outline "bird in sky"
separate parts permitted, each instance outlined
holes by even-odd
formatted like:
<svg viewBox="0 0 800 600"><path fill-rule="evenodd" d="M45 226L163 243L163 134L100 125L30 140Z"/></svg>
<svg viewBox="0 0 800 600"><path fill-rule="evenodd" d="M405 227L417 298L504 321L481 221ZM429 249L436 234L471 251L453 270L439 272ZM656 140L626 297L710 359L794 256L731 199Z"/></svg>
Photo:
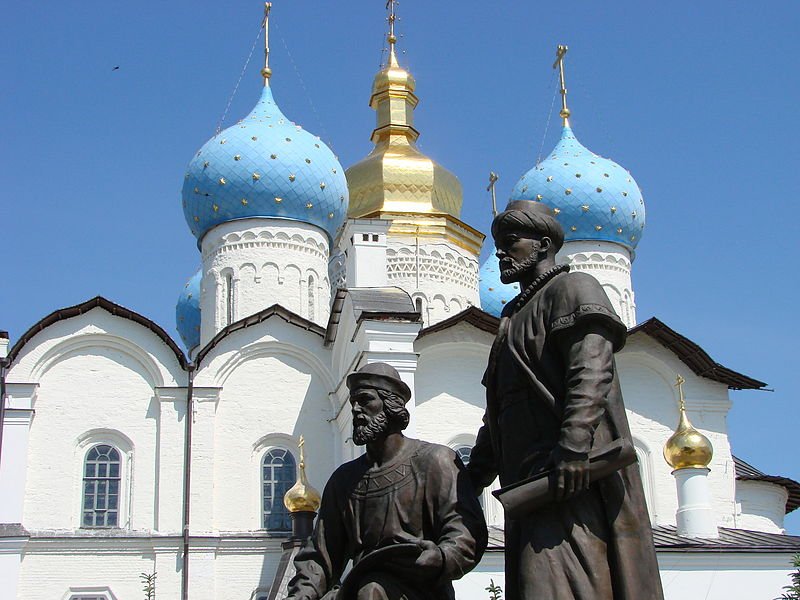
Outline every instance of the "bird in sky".
<svg viewBox="0 0 800 600"><path fill-rule="evenodd" d="M120 69L120 66L117 65L112 68L112 71L115 71Z"/></svg>

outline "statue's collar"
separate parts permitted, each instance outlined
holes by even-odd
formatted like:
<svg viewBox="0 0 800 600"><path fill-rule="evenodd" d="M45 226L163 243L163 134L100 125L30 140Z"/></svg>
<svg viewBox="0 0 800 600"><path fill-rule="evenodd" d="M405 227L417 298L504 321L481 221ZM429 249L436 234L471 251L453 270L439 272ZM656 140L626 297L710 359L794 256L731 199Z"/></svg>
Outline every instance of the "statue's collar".
<svg viewBox="0 0 800 600"><path fill-rule="evenodd" d="M569 265L556 265L540 275L514 299L514 305L511 314L515 314L521 310L530 299L552 279L559 274L570 270Z"/></svg>

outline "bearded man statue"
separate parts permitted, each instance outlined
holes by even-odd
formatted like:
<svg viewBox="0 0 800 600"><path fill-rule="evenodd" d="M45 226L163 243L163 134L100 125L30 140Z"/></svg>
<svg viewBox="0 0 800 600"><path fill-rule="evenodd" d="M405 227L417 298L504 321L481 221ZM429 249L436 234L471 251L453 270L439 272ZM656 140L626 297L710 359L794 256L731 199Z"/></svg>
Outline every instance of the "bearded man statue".
<svg viewBox="0 0 800 600"><path fill-rule="evenodd" d="M487 389L486 413L467 467L476 490L481 490L497 477L506 490L536 479L548 483L555 501L505 520L505 600L663 600L662 588L638 465L616 466L610 475L593 480L590 457L615 444L632 444L613 354L625 344L627 330L613 309L600 283L589 274L570 271L569 266L555 263L565 236L552 208L540 202L514 201L493 220L492 229L503 283L520 282L521 293L505 306L483 381Z"/></svg>
<svg viewBox="0 0 800 600"><path fill-rule="evenodd" d="M451 448L405 437L402 432L408 426L410 415L405 406L411 396L410 390L393 367L384 363L371 363L347 377L353 421L353 442L367 448L364 455L339 467L330 478L324 490L318 519L313 533L295 559L296 574L289 584L287 599L298 600L450 600L455 598L452 580L460 578L478 564L487 545L487 530L481 509L462 462ZM349 560L354 567L340 585L340 579Z"/></svg>

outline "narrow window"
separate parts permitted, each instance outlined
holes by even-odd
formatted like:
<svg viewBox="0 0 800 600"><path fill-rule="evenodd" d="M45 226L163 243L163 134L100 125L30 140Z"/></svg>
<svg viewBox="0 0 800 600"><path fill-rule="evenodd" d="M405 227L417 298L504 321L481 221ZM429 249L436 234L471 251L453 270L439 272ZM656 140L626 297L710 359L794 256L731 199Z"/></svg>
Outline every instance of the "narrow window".
<svg viewBox="0 0 800 600"><path fill-rule="evenodd" d="M362 234L362 241L369 241L369 234Z"/></svg>
<svg viewBox="0 0 800 600"><path fill-rule="evenodd" d="M294 457L288 450L281 448L272 448L265 453L262 463L262 483L263 509L262 526L269 531L280 532L291 532L291 520L288 511L284 505L283 500L285 494L295 482L296 476L296 465Z"/></svg>
<svg viewBox="0 0 800 600"><path fill-rule="evenodd" d="M415 301L415 307L417 312L422 313L422 308L423 310L422 303L422 299L418 297Z"/></svg>
<svg viewBox="0 0 800 600"><path fill-rule="evenodd" d="M374 242L378 242L379 240L379 236L377 234L373 234L372 237L372 241Z"/></svg>
<svg viewBox="0 0 800 600"><path fill-rule="evenodd" d="M313 321L315 317L315 279L313 275L309 275L308 280L308 318Z"/></svg>
<svg viewBox="0 0 800 600"><path fill-rule="evenodd" d="M233 279L231 273L227 273L225 276L225 291L226 313L226 325L230 325L234 320L233 288Z"/></svg>
<svg viewBox="0 0 800 600"><path fill-rule="evenodd" d="M100 444L91 448L86 455L84 469L82 527L91 528L109 528L118 526L120 490L121 464L119 451L110 445Z"/></svg>

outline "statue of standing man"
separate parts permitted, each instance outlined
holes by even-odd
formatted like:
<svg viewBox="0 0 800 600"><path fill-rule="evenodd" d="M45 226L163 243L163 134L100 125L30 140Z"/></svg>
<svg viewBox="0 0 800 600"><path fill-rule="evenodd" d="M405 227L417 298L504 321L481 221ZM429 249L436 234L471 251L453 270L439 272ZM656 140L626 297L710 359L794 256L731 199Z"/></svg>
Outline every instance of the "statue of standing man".
<svg viewBox="0 0 800 600"><path fill-rule="evenodd" d="M630 442L630 435L613 356L625 343L626 331L599 283L588 274L570 273L567 265L556 265L555 257L565 236L551 209L540 202L514 201L493 220L492 228L503 283L520 282L521 293L505 306L484 380L487 391L486 413L467 467L476 490L482 490L498 476L503 487L549 472L553 501L528 513L505 521L506 600L662 600L663 594L641 480L636 463L595 481L590 478L590 454L621 440Z"/></svg>
<svg viewBox="0 0 800 600"><path fill-rule="evenodd" d="M288 600L454 600L452 583L477 565L487 545L487 530L481 509L462 462L451 448L405 437L402 433L409 423L409 413L405 407L412 393L393 367L384 363L372 363L347 376L353 422L353 442L367 448L364 455L339 467L330 478L323 493L319 515L313 534L295 558L296 575L289 584ZM339 587L340 578L349 560L354 566Z"/></svg>

